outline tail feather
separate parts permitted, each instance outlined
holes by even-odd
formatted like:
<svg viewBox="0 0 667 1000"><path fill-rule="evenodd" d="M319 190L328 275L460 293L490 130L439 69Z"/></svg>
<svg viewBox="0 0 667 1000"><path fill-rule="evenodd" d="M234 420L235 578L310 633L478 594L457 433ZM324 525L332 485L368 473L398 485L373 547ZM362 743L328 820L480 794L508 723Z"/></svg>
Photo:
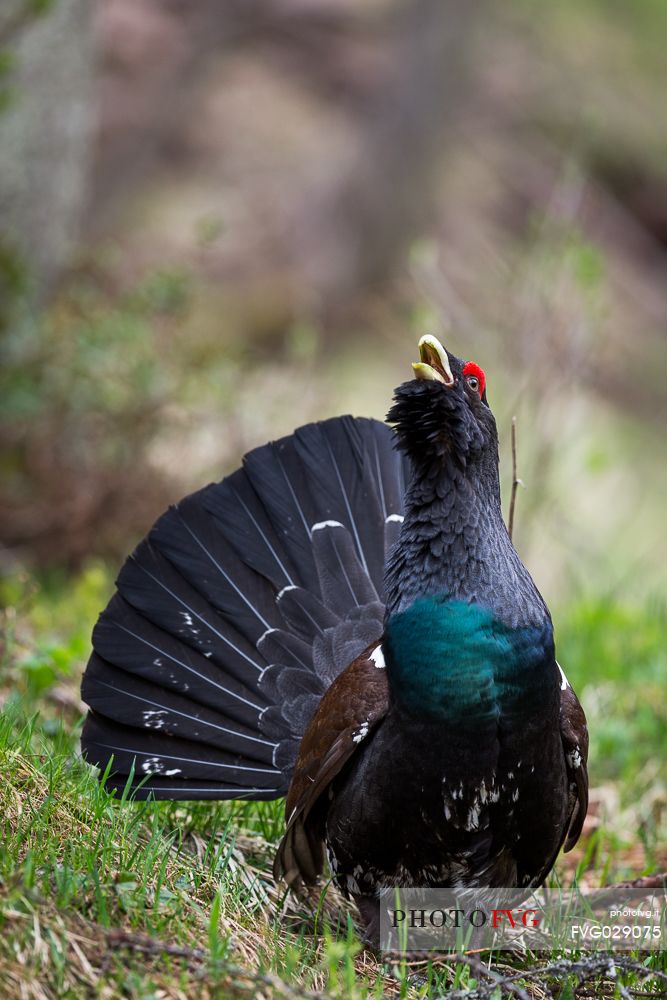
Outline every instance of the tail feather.
<svg viewBox="0 0 667 1000"><path fill-rule="evenodd" d="M300 585L311 591L317 592L317 578L310 543L310 528L318 519L317 507L313 502L302 464L296 450L294 438L287 438L266 449L260 448L246 455L243 462L243 470L268 515L276 535L284 541L289 540L288 550L293 564L298 570L286 585Z"/></svg>
<svg viewBox="0 0 667 1000"><path fill-rule="evenodd" d="M295 666L308 672L311 670L312 646L298 636L292 634L284 629L270 629L260 639L257 647L267 663L279 663L285 666Z"/></svg>
<svg viewBox="0 0 667 1000"><path fill-rule="evenodd" d="M245 469L240 469L219 483L210 485L199 493L202 505L214 519L218 528L235 551L237 558L257 574L271 583L277 589L296 584L298 574L293 564L293 558L298 552L291 544L287 551L278 531L270 519L260 497L256 492ZM270 461L268 452L266 464L270 469ZM281 483L283 493L286 487Z"/></svg>
<svg viewBox="0 0 667 1000"><path fill-rule="evenodd" d="M385 565L394 547L397 543L403 518L403 514L389 514L385 521L384 537L385 539Z"/></svg>
<svg viewBox="0 0 667 1000"><path fill-rule="evenodd" d="M125 564L117 581L118 590L130 604L152 623L159 626L186 645L207 655L240 681L247 684L253 669L259 674L263 668L255 650L233 627L224 622L218 612L182 578L166 559L148 542L142 542Z"/></svg>
<svg viewBox="0 0 667 1000"><path fill-rule="evenodd" d="M312 672L292 667L286 667L281 663L269 666L262 677L261 686L262 693L283 709L286 699L314 695L317 702L324 692L322 681Z"/></svg>
<svg viewBox="0 0 667 1000"><path fill-rule="evenodd" d="M315 424L306 426L295 433L298 451L307 473L309 486L322 513L315 523L330 520L338 521L351 532L360 564L373 583L377 591L381 592L384 568L383 536L381 510L377 495L377 484L371 479L369 463L360 461L357 429L352 418L341 418L334 426Z"/></svg>
<svg viewBox="0 0 667 1000"><path fill-rule="evenodd" d="M287 787L264 788L253 786L248 782L238 785L222 780L201 780L190 778L164 778L152 776L147 779L137 779L138 783L130 780L130 790L133 799L147 799L177 801L207 800L212 801L229 799L259 801L275 800L286 795ZM129 774L118 772L111 775L105 782L107 790L121 795L128 789ZM130 773L134 776L136 772L133 768Z"/></svg>
<svg viewBox="0 0 667 1000"><path fill-rule="evenodd" d="M315 672L321 679L326 689L345 668L365 649L381 637L384 613L384 606L379 602L374 602L350 612L346 619L316 638L313 644L313 667Z"/></svg>
<svg viewBox="0 0 667 1000"><path fill-rule="evenodd" d="M274 798L286 792L302 735L328 685L364 648L381 636L383 613L382 594L385 553L400 526L406 461L393 449L391 432L379 422L346 417L304 427L289 437L250 452L236 473L182 500L163 515L120 571L116 593L92 634L94 649L83 682L83 697L91 707L81 740L86 757L108 773L109 788L124 789L130 774L136 797L179 798Z"/></svg>
<svg viewBox="0 0 667 1000"><path fill-rule="evenodd" d="M197 495L186 498L166 512L151 530L149 537L150 543L165 556L199 594L205 595L208 602L254 646L259 637L267 630L282 623L275 605L275 590L268 582L246 566L236 555L202 505Z"/></svg>
<svg viewBox="0 0 667 1000"><path fill-rule="evenodd" d="M188 698L165 690L134 675L128 674L109 664L94 652L90 660L82 688L83 696L92 709L107 718L122 724L160 733L164 736L175 735L232 752L239 752L271 762L274 745L265 739L258 740L258 721L263 709L257 708L253 728L226 717L218 711L198 705Z"/></svg>
<svg viewBox="0 0 667 1000"><path fill-rule="evenodd" d="M317 565L323 603L341 618L352 607L358 607L377 600L377 592L368 574L359 563L349 534L339 521L325 521L313 526L312 543Z"/></svg>
<svg viewBox="0 0 667 1000"><path fill-rule="evenodd" d="M287 627L291 629L294 634L298 635L311 643L316 635L322 633L336 624L339 619L333 611L323 605L319 599L305 589L297 587L287 587L278 594L276 601L279 610Z"/></svg>
<svg viewBox="0 0 667 1000"><path fill-rule="evenodd" d="M152 681L167 692L172 690L188 696L191 700L210 707L242 723L256 725L258 713L265 707L255 687L249 688L225 672L208 658L142 618L120 595L116 593L95 627L93 634L93 646L102 658L126 672Z"/></svg>
<svg viewBox="0 0 667 1000"><path fill-rule="evenodd" d="M239 755L234 755L210 746L204 750L201 744L171 735L145 731L123 725L94 714L88 718L87 758L103 768L113 758L112 766L115 773L129 774L133 768L138 779L155 776L188 780L210 781L235 786L235 791L251 786L262 789L278 791L284 787L284 780L281 772L270 763Z"/></svg>
<svg viewBox="0 0 667 1000"><path fill-rule="evenodd" d="M382 517L385 523L393 515L402 514L406 485L410 475L409 461L406 457L397 455L394 449L394 442L391 434L386 434L384 425L372 420L361 418L356 421L357 428L362 431L368 443L363 459L369 464L370 474L376 485L376 493L381 507Z"/></svg>

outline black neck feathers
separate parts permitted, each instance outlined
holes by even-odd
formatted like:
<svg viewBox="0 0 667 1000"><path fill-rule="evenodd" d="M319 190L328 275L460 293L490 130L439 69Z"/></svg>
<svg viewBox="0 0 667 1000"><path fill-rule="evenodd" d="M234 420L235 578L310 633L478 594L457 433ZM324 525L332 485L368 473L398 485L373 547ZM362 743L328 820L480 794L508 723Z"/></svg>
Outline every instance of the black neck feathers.
<svg viewBox="0 0 667 1000"><path fill-rule="evenodd" d="M491 609L509 627L543 623L548 617L547 607L510 541L501 513L497 434L491 412L485 405L478 418L464 409L466 402L428 385L426 392L418 385L418 391L430 405L421 410L415 389L401 398L388 417L394 418L399 446L410 454L414 473L406 494L405 515L398 542L388 561L385 577L387 615L406 609L420 596L440 597L477 603ZM432 422L438 417L437 434Z"/></svg>

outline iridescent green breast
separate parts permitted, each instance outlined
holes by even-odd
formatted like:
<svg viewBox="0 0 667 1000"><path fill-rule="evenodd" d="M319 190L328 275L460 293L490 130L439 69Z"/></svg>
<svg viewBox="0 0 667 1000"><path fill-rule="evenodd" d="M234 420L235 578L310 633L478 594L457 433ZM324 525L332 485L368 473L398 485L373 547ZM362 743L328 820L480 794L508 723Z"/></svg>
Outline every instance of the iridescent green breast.
<svg viewBox="0 0 667 1000"><path fill-rule="evenodd" d="M384 650L391 688L395 698L409 713L430 715L446 722L460 721L462 717L484 720L515 712L529 712L540 700L541 694L555 675L552 627L547 619L542 626L510 628L481 606L462 602L422 597L408 609L390 616L387 623Z"/></svg>

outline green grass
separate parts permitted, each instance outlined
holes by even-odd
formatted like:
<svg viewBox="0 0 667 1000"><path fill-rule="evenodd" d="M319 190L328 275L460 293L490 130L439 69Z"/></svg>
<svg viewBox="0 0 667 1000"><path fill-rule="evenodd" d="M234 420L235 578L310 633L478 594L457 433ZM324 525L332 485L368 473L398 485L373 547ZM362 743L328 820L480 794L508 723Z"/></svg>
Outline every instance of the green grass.
<svg viewBox="0 0 667 1000"><path fill-rule="evenodd" d="M329 997L434 996L482 985L483 973L463 960L388 969L360 950L349 910L331 889L310 904L287 896L270 877L273 850L282 828L282 803L122 804L111 799L76 753L83 710L77 690L89 646L90 630L113 585L105 568L94 565L76 579L17 577L3 584L5 639L0 685L0 996L56 997L302 996L311 993ZM574 876L592 885L665 868L664 788L667 733L664 687L667 676L667 614L661 605L633 608L613 601L580 600L556 616L560 658L589 713L592 735L591 765L594 815L581 845L559 864L557 878L567 886ZM617 978L628 987L656 991L656 980L632 970ZM598 975L597 995L622 995L604 970ZM647 970L665 968L665 957L640 958ZM492 968L505 974L508 965L497 955ZM562 973L544 981L563 984Z"/></svg>

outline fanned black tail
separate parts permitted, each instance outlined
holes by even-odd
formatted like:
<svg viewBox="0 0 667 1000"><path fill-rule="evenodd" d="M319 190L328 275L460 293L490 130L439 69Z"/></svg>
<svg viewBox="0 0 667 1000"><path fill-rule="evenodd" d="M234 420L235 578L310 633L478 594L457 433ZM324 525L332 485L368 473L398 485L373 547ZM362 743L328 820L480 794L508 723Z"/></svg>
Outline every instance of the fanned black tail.
<svg viewBox="0 0 667 1000"><path fill-rule="evenodd" d="M82 696L91 709L83 729L82 746L86 759L104 769L110 767L109 787L124 788L130 774L138 796L174 799L275 798L286 794L301 736L329 683L382 631L384 564L401 522L406 471L404 460L393 448L391 431L378 421L343 417L301 427L295 434L246 454L240 471L184 499L165 513L126 562L117 581L118 589L92 633L94 650L83 679Z"/></svg>

